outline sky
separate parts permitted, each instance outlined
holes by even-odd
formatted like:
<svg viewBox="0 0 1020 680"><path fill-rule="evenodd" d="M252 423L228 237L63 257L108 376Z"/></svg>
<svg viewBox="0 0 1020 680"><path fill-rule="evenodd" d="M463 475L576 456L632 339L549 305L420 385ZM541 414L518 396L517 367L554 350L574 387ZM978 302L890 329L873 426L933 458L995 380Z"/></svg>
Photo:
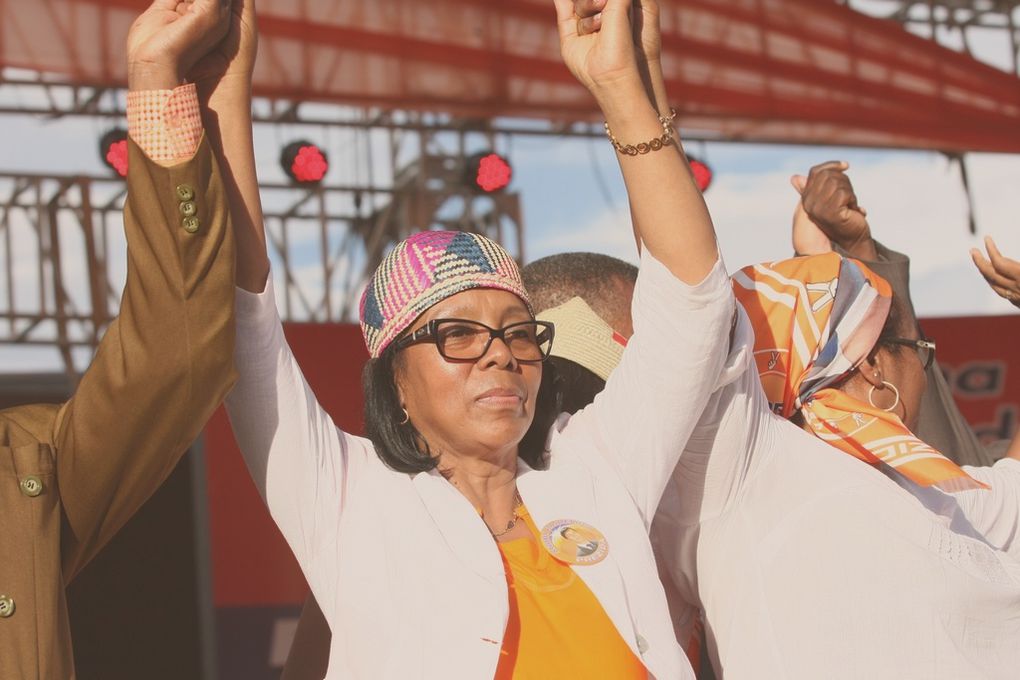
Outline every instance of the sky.
<svg viewBox="0 0 1020 680"><path fill-rule="evenodd" d="M993 236L1004 254L1020 260L1020 155L971 154L967 156L978 235L968 232L968 204L957 164L935 152L691 142L687 151L712 166L715 181L705 194L730 271L747 264L790 256L790 221L797 198L788 178L826 160L845 160L861 204L867 209L874 236L886 245L909 255L912 262L912 296L920 316L994 315L1018 312L989 290L970 260L969 249L980 246L983 235ZM511 159L515 170L511 189L521 194L527 260L572 249L601 252L636 262L625 195L613 149L606 140L517 136L511 140L498 140L497 149ZM73 118L53 120L4 115L3 143L0 147L0 171L105 174L96 152L97 140L110 125L108 121ZM322 129L263 127L256 129L256 148L262 181L284 182L278 163L278 151L287 141L307 134L323 136ZM61 369L55 349L0 346L0 374ZM330 129L323 139L340 174L353 163L350 153L353 132ZM1000 34L978 35L972 44L978 57L1000 66L1008 64L1009 52ZM34 269L31 240L24 238L15 259L15 277L27 283ZM309 262L301 274L309 287L316 287L314 233L308 231L308 247L298 253ZM112 263L116 285L123 281L123 257ZM862 9L884 11L882 0L854 3ZM123 239L112 232L110 250L123 253ZM10 104L13 94L0 86L0 102ZM89 357L84 351L78 357L82 367Z"/></svg>

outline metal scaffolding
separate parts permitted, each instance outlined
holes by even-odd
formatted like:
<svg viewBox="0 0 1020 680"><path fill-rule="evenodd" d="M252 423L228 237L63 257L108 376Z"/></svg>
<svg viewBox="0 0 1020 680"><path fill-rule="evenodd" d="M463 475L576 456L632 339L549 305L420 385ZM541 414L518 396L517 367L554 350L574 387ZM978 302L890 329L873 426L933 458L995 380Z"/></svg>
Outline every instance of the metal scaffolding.
<svg viewBox="0 0 1020 680"><path fill-rule="evenodd" d="M1012 64L1012 71L1020 76L1020 0L844 0L844 4L861 11L897 21L916 34L924 36L945 46L960 50L978 59L983 58L974 48L976 35L983 31L991 31L1000 34L1009 50L1008 62Z"/></svg>
<svg viewBox="0 0 1020 680"><path fill-rule="evenodd" d="M484 195L463 181L467 157L480 150L493 148L495 135L452 124L418 119L391 120L388 113L355 131L352 152L366 166L361 177L382 179L318 186L262 184L270 256L277 280L282 316L286 321L335 322L356 320L360 293L366 279L392 245L415 230L437 228L479 232L503 244L519 261L524 259L524 233L519 195L511 191ZM66 372L72 377L84 370L73 349L95 347L116 311L126 271L122 223L126 184L115 177L0 173L0 345L57 347ZM98 106L102 96L73 100Z"/></svg>
<svg viewBox="0 0 1020 680"><path fill-rule="evenodd" d="M69 371L73 368L72 348L79 346L94 346L112 315L118 289L111 281L109 266L112 242L119 243L112 235L112 229L120 230L124 190L123 183L106 178L0 174L0 250L3 267L0 335L5 344L55 346Z"/></svg>
<svg viewBox="0 0 1020 680"><path fill-rule="evenodd" d="M602 136L602 129L587 122L568 124L543 121L463 120L447 114L305 104L300 101L257 99L253 108L256 125L281 129L295 125L347 131L345 153L357 164L345 182L311 188L272 183L262 186L266 224L283 317L289 321L337 322L355 320L362 284L391 245L415 229L444 228L480 232L505 245L519 260L525 259L520 197L513 192L481 196L461 182L466 158L484 148L497 150L515 135ZM19 173L0 176L0 345L56 347L69 376L80 374L82 350L93 349L116 311L125 268L121 218L126 186L118 178L95 176L63 176ZM866 13L898 21L914 32L971 54L975 32L994 30L1005 36L1014 70L1020 75L1019 0L834 0ZM3 68L0 72L0 115L31 115L51 119L82 117L99 120L124 118L124 91L87 85L30 71Z"/></svg>

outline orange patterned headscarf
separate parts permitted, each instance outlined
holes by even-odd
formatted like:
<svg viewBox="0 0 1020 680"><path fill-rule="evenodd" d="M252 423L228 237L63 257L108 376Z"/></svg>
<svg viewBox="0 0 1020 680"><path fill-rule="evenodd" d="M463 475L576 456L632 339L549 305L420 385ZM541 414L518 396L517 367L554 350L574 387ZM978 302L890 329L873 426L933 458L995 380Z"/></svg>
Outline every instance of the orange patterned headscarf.
<svg viewBox="0 0 1020 680"><path fill-rule="evenodd" d="M940 453L916 437L894 413L875 408L832 387L846 377L868 356L878 339L890 311L893 291L887 282L858 261L829 253L746 267L733 276L735 295L748 314L755 333L754 355L765 393L774 411L786 419L801 411L810 430L820 439L857 458L876 466L883 463L921 486L935 486L947 492L986 487Z"/></svg>

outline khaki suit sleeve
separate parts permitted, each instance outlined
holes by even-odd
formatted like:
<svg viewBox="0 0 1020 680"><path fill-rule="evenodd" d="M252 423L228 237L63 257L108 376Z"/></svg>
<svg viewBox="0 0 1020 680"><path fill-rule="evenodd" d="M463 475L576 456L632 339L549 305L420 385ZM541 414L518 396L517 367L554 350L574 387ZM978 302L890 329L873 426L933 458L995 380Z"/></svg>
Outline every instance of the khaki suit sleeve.
<svg viewBox="0 0 1020 680"><path fill-rule="evenodd" d="M130 141L128 193L124 214L128 253L127 279L118 318L112 323L76 392L57 417L53 437L57 453L57 481L65 516L61 557L66 581L71 579L163 483L234 382L234 243L221 176L206 139L190 160L168 168L154 163ZM182 185L193 189L198 230L191 234L185 227L180 192Z"/></svg>

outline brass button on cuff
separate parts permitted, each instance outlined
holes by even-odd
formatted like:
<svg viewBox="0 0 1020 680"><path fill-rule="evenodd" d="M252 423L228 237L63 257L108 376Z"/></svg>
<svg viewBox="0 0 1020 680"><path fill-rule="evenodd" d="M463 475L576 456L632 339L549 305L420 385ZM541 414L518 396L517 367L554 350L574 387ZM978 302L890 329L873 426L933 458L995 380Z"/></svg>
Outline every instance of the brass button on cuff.
<svg viewBox="0 0 1020 680"><path fill-rule="evenodd" d="M182 184L176 187L177 196L181 202L193 201L195 194L194 189L190 185Z"/></svg>
<svg viewBox="0 0 1020 680"><path fill-rule="evenodd" d="M9 618L14 614L16 607L13 599L5 595L0 595L0 618Z"/></svg>
<svg viewBox="0 0 1020 680"><path fill-rule="evenodd" d="M187 201L180 203L180 213L186 217L194 216L197 212L196 204L192 201Z"/></svg>
<svg viewBox="0 0 1020 680"><path fill-rule="evenodd" d="M191 216L185 217L182 221L182 226L187 233L194 234L199 230L200 226L200 220L196 217Z"/></svg>
<svg viewBox="0 0 1020 680"><path fill-rule="evenodd" d="M33 498L39 496L43 490L43 484L40 478L34 475L29 475L22 479L20 483L20 489L24 495Z"/></svg>

